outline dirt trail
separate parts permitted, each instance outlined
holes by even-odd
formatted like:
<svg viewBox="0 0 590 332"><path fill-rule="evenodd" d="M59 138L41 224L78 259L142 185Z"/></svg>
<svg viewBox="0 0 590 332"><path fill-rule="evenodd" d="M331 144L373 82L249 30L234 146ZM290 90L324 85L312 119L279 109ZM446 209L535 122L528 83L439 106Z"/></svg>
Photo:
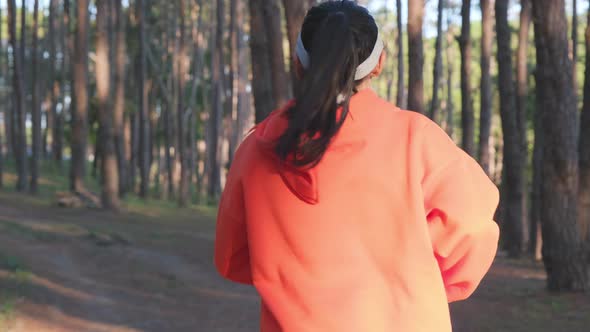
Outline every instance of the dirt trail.
<svg viewBox="0 0 590 332"><path fill-rule="evenodd" d="M50 207L30 207L0 200L0 252L20 258L31 273L24 286L11 279L0 268L0 289L19 289L14 318L8 327L0 325L0 332L87 332L183 332L229 332L258 331L259 300L252 289L223 281L216 275L211 261L214 229L210 220L170 220L157 222L145 216L123 215L117 216L97 211L71 211ZM589 325L590 298L576 295L553 297L543 292L544 274L537 265L500 259L473 299L451 306L456 331L582 331Z"/></svg>

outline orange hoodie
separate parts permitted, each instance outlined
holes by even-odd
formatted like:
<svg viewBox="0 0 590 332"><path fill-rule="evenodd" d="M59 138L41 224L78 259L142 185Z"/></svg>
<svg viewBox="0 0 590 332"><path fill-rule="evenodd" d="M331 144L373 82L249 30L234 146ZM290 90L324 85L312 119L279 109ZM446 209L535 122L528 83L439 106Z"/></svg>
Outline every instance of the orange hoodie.
<svg viewBox="0 0 590 332"><path fill-rule="evenodd" d="M448 302L464 299L471 295L490 266L496 253L499 233L496 223L492 220L498 201L498 191L476 162L465 153L434 123L417 113L400 110L379 98L371 89L358 92L351 100L350 114L321 162L314 169L302 170L280 162L273 152L274 143L288 125L283 110L276 111L247 137L236 154L220 204L215 247L215 263L220 274L232 281L254 285L262 298L261 332L379 332L402 331L416 332L451 331Z"/></svg>

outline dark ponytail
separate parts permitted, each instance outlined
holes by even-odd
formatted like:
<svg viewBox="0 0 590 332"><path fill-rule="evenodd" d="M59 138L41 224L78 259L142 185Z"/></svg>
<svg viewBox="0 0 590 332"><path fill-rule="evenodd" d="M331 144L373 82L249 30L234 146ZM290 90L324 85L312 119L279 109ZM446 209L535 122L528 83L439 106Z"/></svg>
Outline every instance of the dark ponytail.
<svg viewBox="0 0 590 332"><path fill-rule="evenodd" d="M356 70L360 63L369 56L377 37L377 27L373 19L365 9L350 1L330 1L312 8L307 15L302 30L302 40L310 56L310 66L306 70L297 95L295 105L287 111L288 127L277 143L276 152L283 161L288 160L296 166L313 167L320 162L333 138L337 134L348 114L350 98L354 94L357 83L354 79Z"/></svg>

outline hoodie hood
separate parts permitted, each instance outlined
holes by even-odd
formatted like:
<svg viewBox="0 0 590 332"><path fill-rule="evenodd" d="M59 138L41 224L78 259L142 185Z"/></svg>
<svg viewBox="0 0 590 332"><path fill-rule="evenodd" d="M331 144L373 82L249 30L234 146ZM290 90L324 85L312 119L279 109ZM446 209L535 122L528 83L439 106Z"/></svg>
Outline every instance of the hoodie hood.
<svg viewBox="0 0 590 332"><path fill-rule="evenodd" d="M284 107L271 113L265 120L255 127L253 134L259 147L267 157L275 161L277 169L283 181L293 194L306 203L314 205L319 203L319 195L318 181L320 167L316 166L311 168L295 166L288 161L282 161L274 151L277 142L280 137L288 127L288 120L286 111L296 103L293 99ZM342 158L352 152L357 151L363 147L365 143L363 139L354 128L354 117L352 113L355 103L361 98L365 98L368 96L376 96L372 90L368 89L359 92L351 98L350 111L347 119L329 147L327 151L332 153L338 150L338 157Z"/></svg>

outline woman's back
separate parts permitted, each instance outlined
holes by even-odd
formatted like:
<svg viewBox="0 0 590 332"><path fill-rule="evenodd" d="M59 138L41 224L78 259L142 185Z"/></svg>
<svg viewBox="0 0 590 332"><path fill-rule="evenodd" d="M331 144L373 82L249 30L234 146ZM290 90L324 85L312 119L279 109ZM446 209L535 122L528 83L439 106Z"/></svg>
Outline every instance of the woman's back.
<svg viewBox="0 0 590 332"><path fill-rule="evenodd" d="M220 207L216 248L216 264L221 274L235 281L254 284L263 299L262 331L451 331L447 302L463 299L471 294L491 264L497 245L498 229L492 219L498 198L497 190L474 160L461 151L438 126L419 114L400 110L379 98L371 89L364 89L350 99L350 113L319 163L313 167L298 167L288 160L280 160L272 148L288 126L286 110L276 111L248 137L237 153Z"/></svg>

